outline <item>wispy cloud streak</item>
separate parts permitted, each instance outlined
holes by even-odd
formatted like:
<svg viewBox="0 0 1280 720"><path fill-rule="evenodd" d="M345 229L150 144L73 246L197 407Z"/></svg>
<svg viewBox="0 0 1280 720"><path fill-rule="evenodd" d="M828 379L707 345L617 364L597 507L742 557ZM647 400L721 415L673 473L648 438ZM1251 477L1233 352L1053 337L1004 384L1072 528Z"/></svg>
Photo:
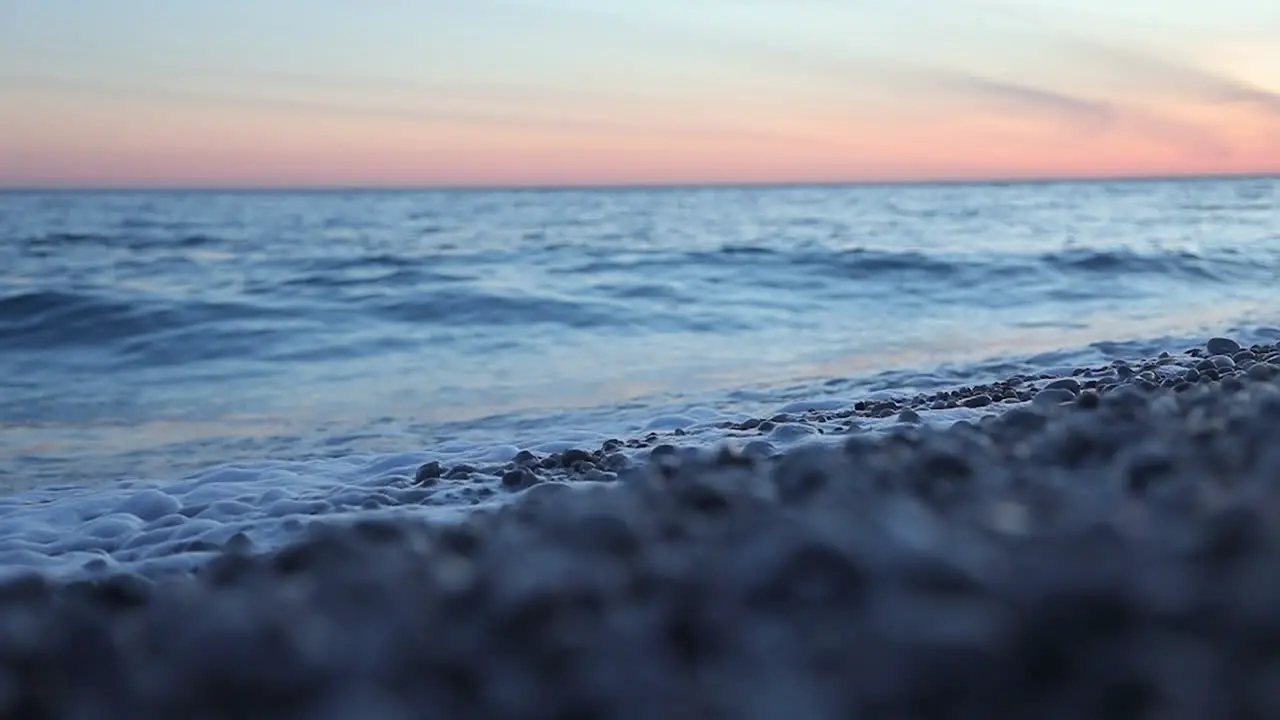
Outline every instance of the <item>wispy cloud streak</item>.
<svg viewBox="0 0 1280 720"><path fill-rule="evenodd" d="M769 72L787 74L810 83L818 81L828 86L833 105L840 106L864 93L905 96L921 106L940 109L985 107L1013 115L1047 119L1069 131L1089 136L1129 129L1198 157L1227 157L1232 148L1212 130L1150 109L1136 108L1126 101L1087 97L1045 84L986 75L955 68L933 67L899 59L844 53L839 57L826 56L811 49L791 47L760 37L703 27L692 27L650 16L644 17L599 6L589 8L528 0L496 0L507 6L567 14L694 45ZM1271 103L1270 94L1206 74L1198 79L1200 88L1210 87L1220 99ZM1186 80L1189 72L1165 72ZM985 7L980 0L973 0L975 8ZM1106 69L1111 72L1124 71L1112 65ZM1153 59L1146 65L1160 67Z"/></svg>
<svg viewBox="0 0 1280 720"><path fill-rule="evenodd" d="M639 120L582 118L563 113L550 115L531 112L506 112L499 110L451 109L431 106L431 92L425 88L421 98L424 104L369 105L317 100L230 94L215 92L80 81L63 77L0 75L0 87L41 91L52 89L82 93L86 92L115 97L132 97L164 102L195 103L254 108L358 119L445 125L458 127L479 125L519 130L536 129L567 134L590 133L606 135L624 133L636 136L701 140L729 140L750 144L795 145L831 148L830 144L817 139L764 130L739 128L718 124L697 124L682 120L672 125Z"/></svg>

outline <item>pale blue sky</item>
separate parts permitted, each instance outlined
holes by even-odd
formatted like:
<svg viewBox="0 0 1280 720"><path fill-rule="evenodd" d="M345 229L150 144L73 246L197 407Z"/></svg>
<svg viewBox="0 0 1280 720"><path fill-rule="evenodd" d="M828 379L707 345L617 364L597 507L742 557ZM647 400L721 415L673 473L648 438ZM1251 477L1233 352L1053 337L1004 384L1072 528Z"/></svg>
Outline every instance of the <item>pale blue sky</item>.
<svg viewBox="0 0 1280 720"><path fill-rule="evenodd" d="M143 104L273 106L299 113L535 127L541 124L643 126L767 135L798 123L826 127L840 118L893 122L891 118L979 110L1083 127L1109 122L1117 103L1168 101L1210 103L1247 101L1280 114L1280 2L1273 0L897 0L378 0L374 2L331 0L0 0L0 129L27 142L22 153L53 137L39 114L44 105L152 118ZM1162 115L1155 124L1190 139L1198 130Z"/></svg>

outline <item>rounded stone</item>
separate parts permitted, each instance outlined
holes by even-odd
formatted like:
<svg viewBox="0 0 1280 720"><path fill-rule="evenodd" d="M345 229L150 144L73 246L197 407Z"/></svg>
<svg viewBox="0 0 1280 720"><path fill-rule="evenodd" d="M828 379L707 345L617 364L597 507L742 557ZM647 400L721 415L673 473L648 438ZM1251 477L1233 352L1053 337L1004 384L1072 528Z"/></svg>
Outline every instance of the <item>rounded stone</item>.
<svg viewBox="0 0 1280 720"><path fill-rule="evenodd" d="M574 448L564 451L560 459L563 467L570 468L574 467L577 463L584 462L589 462L592 458L590 454L584 450Z"/></svg>
<svg viewBox="0 0 1280 720"><path fill-rule="evenodd" d="M991 405L993 401L990 395L984 394L978 395L966 398L961 403L964 407L973 409L985 407Z"/></svg>
<svg viewBox="0 0 1280 720"><path fill-rule="evenodd" d="M676 447L670 444L661 444L654 447L650 452L649 458L651 462L668 461L673 461L677 459L678 455L678 451Z"/></svg>
<svg viewBox="0 0 1280 720"><path fill-rule="evenodd" d="M415 482L421 484L428 483L441 477L444 473L444 469L440 462L436 461L431 461L420 466L415 474Z"/></svg>
<svg viewBox="0 0 1280 720"><path fill-rule="evenodd" d="M539 483L527 488L522 496L528 501L540 502L573 489L566 483L562 482L546 482Z"/></svg>
<svg viewBox="0 0 1280 720"><path fill-rule="evenodd" d="M501 479L503 487L512 490L521 490L537 483L539 478L531 471L524 467L519 467L504 473Z"/></svg>
<svg viewBox="0 0 1280 720"><path fill-rule="evenodd" d="M1259 363L1250 366L1246 372L1247 377L1256 381L1266 381L1275 376L1275 369L1268 364Z"/></svg>
<svg viewBox="0 0 1280 720"><path fill-rule="evenodd" d="M1033 404L1043 406L1056 405L1074 400L1077 396L1075 392L1062 388L1047 388L1037 393L1033 400Z"/></svg>
<svg viewBox="0 0 1280 720"><path fill-rule="evenodd" d="M1213 355L1210 359L1215 368L1222 370L1233 369L1235 368L1235 362L1229 357L1225 355Z"/></svg>
<svg viewBox="0 0 1280 720"><path fill-rule="evenodd" d="M619 472L627 469L632 466L632 461L624 454L617 451L606 456L603 460L603 465L608 471Z"/></svg>
<svg viewBox="0 0 1280 720"><path fill-rule="evenodd" d="M1061 390L1069 391L1072 395L1080 394L1082 388L1081 384L1076 378L1062 378L1047 384L1044 389Z"/></svg>
<svg viewBox="0 0 1280 720"><path fill-rule="evenodd" d="M1241 347L1237 342L1231 339L1222 337L1216 337L1209 339L1205 346L1210 355L1228 355L1233 354L1239 351Z"/></svg>
<svg viewBox="0 0 1280 720"><path fill-rule="evenodd" d="M776 453L776 447L771 443L764 440L755 440L746 444L741 451L742 455L758 459L762 459L770 457Z"/></svg>

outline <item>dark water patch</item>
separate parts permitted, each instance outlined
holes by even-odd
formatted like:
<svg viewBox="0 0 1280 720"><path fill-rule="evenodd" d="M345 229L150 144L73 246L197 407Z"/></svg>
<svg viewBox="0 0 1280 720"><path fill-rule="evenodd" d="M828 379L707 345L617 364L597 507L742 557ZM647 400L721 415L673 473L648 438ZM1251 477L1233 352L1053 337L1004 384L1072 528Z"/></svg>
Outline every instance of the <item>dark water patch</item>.
<svg viewBox="0 0 1280 720"><path fill-rule="evenodd" d="M618 314L610 308L593 303L543 297L522 297L463 290L440 290L417 293L371 304L370 313L392 321L414 324L434 324L452 326L467 326L552 325L576 328L584 328L608 326L618 321Z"/></svg>
<svg viewBox="0 0 1280 720"><path fill-rule="evenodd" d="M32 245L59 245L66 244L71 245L85 243L99 243L110 242L115 236L95 233L69 232L54 232L27 238L26 243Z"/></svg>
<svg viewBox="0 0 1280 720"><path fill-rule="evenodd" d="M779 251L768 247L744 245L727 244L718 249L715 254L730 256L775 256L780 254Z"/></svg>
<svg viewBox="0 0 1280 720"><path fill-rule="evenodd" d="M67 250L86 247L98 247L108 249L140 251L168 248L193 249L225 244L227 239L216 235L196 233L175 235L166 233L159 236L141 236L130 233L52 232L25 237L20 244L29 251Z"/></svg>
<svg viewBox="0 0 1280 720"><path fill-rule="evenodd" d="M1129 274L1180 274L1206 279L1219 279L1208 267L1208 263L1198 255L1188 252L1166 253L1146 255L1131 251L1069 250L1042 255L1040 259L1051 268L1067 272L1084 272L1118 276Z"/></svg>
<svg viewBox="0 0 1280 720"><path fill-rule="evenodd" d="M620 299L659 300L663 301L696 300L685 293L681 293L675 285L650 282L639 282L635 283L599 283L593 286L593 289L606 294L611 297Z"/></svg>
<svg viewBox="0 0 1280 720"><path fill-rule="evenodd" d="M369 298L361 312L385 320L413 325L474 329L480 327L505 327L528 328L527 332L546 332L591 330L605 336L636 332L657 333L723 334L752 329L754 324L734 315L732 308L704 305L663 309L635 302L640 298L616 297L617 302L574 300L561 298L505 295L472 291L439 290L388 301ZM647 289L652 292L663 292L658 285Z"/></svg>
<svg viewBox="0 0 1280 720"><path fill-rule="evenodd" d="M307 263L307 267L315 269L330 271L347 271L371 268L415 268L423 265L423 260L393 253L376 253L374 254L340 257L330 257L318 258Z"/></svg>
<svg viewBox="0 0 1280 720"><path fill-rule="evenodd" d="M258 287L259 291L265 290L269 293L275 293L281 288L297 287L318 289L322 290L371 286L389 288L408 287L426 283L449 283L464 282L469 279L465 276L431 272L418 269L408 268L372 275L337 274L315 273L291 278L271 285Z"/></svg>
<svg viewBox="0 0 1280 720"><path fill-rule="evenodd" d="M260 307L234 303L182 302L132 298L114 298L92 293L41 290L14 294L0 298L0 343L11 348L42 348L94 346L109 350L125 339L156 334L176 328L201 328L209 324L248 319L270 317L277 312Z"/></svg>
<svg viewBox="0 0 1280 720"><path fill-rule="evenodd" d="M960 264L915 251L907 252L889 252L855 249L814 258L817 262L831 267L841 274L855 278L871 278L888 274L903 275L921 275L939 278L949 277L958 273L962 268Z"/></svg>
<svg viewBox="0 0 1280 720"><path fill-rule="evenodd" d="M1248 255L1235 251L1201 254L1188 251L1169 251L1154 253L1143 253L1131 250L1069 250L1041 255L1040 259L1046 266L1063 273L1079 273L1120 278L1127 276L1157 277L1172 280L1185 280L1223 282L1240 279L1260 279L1280 273L1276 256L1263 253Z"/></svg>
<svg viewBox="0 0 1280 720"><path fill-rule="evenodd" d="M223 243L225 239L209 235L195 234L186 236L175 242L179 247L190 248L194 248Z"/></svg>

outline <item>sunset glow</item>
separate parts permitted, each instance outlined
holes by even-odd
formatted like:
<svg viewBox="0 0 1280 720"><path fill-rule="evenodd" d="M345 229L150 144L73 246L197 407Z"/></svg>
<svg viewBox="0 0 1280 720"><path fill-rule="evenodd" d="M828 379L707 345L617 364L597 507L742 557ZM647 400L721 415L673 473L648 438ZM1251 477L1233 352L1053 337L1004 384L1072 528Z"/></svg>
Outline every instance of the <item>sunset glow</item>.
<svg viewBox="0 0 1280 720"><path fill-rule="evenodd" d="M1264 173L1280 172L1280 5L1267 0L1224 0L1218 3L1129 2L1059 1L905 0L901 4L812 0L645 1L490 0L359 3L338 0L206 3L0 0L0 185L12 187L105 186L402 186L881 181Z"/></svg>

